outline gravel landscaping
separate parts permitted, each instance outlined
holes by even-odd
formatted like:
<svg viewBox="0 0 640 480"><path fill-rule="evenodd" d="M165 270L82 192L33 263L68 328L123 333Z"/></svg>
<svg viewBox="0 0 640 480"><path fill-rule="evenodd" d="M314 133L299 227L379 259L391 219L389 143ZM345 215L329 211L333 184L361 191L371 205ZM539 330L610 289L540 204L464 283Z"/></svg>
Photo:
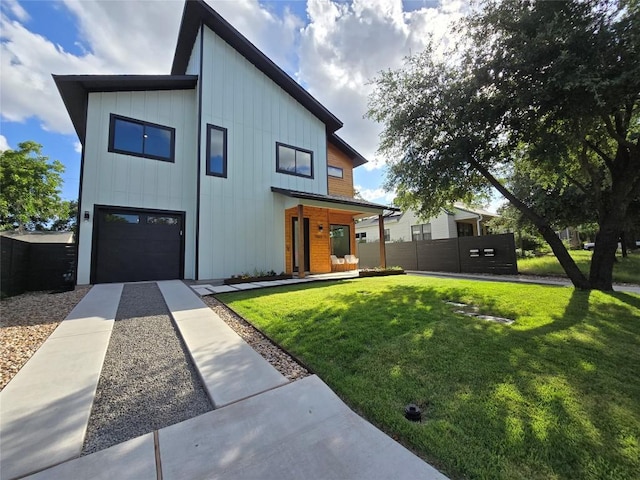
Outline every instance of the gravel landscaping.
<svg viewBox="0 0 640 480"><path fill-rule="evenodd" d="M91 287L87 286L81 286L72 291L57 293L50 293L45 291L31 292L4 299L0 303L0 389L1 391L77 304L84 297Z"/></svg>
<svg viewBox="0 0 640 480"><path fill-rule="evenodd" d="M311 375L309 371L301 365L286 352L281 349L243 318L231 310L223 303L219 301L212 295L202 297L202 300L246 342L290 381L296 380Z"/></svg>
<svg viewBox="0 0 640 480"><path fill-rule="evenodd" d="M214 409L199 379L196 371L173 323L161 292L155 283L125 285L123 291L102 370L88 426L82 454L86 455L139 436L197 416Z"/></svg>

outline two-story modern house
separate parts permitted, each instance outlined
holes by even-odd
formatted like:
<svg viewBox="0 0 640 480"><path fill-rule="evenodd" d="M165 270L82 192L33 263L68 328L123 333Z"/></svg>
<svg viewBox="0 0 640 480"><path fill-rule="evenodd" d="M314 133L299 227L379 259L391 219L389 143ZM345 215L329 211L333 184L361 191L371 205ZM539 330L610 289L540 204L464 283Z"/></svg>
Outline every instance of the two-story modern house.
<svg viewBox="0 0 640 480"><path fill-rule="evenodd" d="M353 170L367 161L335 133L343 124L313 97L202 0L189 1L185 3L171 75L53 75L83 147L79 202L77 284L168 279L219 279L256 270L321 273L331 271L330 254L355 253L355 218L383 214L384 206L353 198Z"/></svg>

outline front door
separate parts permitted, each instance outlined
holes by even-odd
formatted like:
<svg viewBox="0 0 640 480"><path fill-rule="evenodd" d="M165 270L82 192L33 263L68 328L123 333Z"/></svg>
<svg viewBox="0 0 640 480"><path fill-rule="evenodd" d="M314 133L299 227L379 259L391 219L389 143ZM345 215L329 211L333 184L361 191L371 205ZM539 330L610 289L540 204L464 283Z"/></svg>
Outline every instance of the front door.
<svg viewBox="0 0 640 480"><path fill-rule="evenodd" d="M294 271L299 271L298 256L298 234L299 236L298 227L298 218L293 216L292 223L292 242L293 248L292 250ZM304 217L304 267L305 271L310 271L309 262L310 257L309 227L309 219Z"/></svg>

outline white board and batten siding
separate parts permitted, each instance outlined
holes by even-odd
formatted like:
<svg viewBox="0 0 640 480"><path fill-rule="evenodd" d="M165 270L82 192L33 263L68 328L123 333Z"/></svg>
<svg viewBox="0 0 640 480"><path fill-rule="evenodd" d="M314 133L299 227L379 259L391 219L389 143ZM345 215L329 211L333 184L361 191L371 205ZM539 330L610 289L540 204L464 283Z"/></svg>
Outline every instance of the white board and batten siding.
<svg viewBox="0 0 640 480"><path fill-rule="evenodd" d="M385 229L389 229L390 237L390 241L403 241L407 242L412 240L411 226L431 223L431 229L432 239L444 239L457 237L457 229L455 220L453 216L444 212L436 217L426 220L422 219L412 211L410 210L404 213L399 220L393 221L385 222ZM356 233L366 233L366 242L379 241L379 228L377 223L364 226L356 223Z"/></svg>
<svg viewBox="0 0 640 480"><path fill-rule="evenodd" d="M90 212L91 221L80 221L80 241L78 255L78 284L87 284L90 280L91 252L94 205L156 209L186 212L185 221L185 278L194 278L195 238L197 131L197 89L188 90L131 92L99 92L89 93L84 161L83 184L81 204L82 210ZM169 127L175 128L175 163L108 152L110 117L111 113Z"/></svg>
<svg viewBox="0 0 640 480"><path fill-rule="evenodd" d="M326 131L323 123L212 31L204 28L202 83L201 180L199 279L218 279L256 269L281 271L285 270L284 198L271 192L271 186L322 194L327 194L326 147ZM276 172L276 142L313 151L313 179ZM227 129L227 178L206 175L207 123ZM191 69L196 61L192 54Z"/></svg>

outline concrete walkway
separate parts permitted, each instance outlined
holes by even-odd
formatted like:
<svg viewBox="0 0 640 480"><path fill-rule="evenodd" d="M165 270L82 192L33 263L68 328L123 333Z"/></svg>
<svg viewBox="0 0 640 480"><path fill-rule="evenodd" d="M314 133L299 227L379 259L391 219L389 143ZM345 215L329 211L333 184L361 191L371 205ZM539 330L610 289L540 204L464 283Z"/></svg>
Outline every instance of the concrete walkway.
<svg viewBox="0 0 640 480"><path fill-rule="evenodd" d="M358 277L358 270L351 270L351 271L327 273L328 274L316 274L308 275L304 278L299 278L295 277L290 279L253 282L242 283L230 285L225 285L206 283L206 281L191 285L191 287L198 295L203 296L214 294L226 293L264 288L273 287L311 282L349 279Z"/></svg>
<svg viewBox="0 0 640 480"><path fill-rule="evenodd" d="M572 283L567 279L560 278L554 279L547 277L541 277L521 275L499 275L479 274L455 273L428 271L406 271L409 275L428 276L442 278L454 278L485 281L505 282L563 286L572 286ZM623 292L640 294L640 286L627 284L614 284L613 287L615 292Z"/></svg>
<svg viewBox="0 0 640 480"><path fill-rule="evenodd" d="M94 287L0 394L2 421L2 450L0 478L6 480L25 477L36 479L184 479L209 478L226 479L249 478L272 479L325 478L405 478L446 479L442 474L354 413L315 375L290 383L242 340L181 281L157 282L216 410L80 458L80 453L97 384L122 290L122 284L98 285Z"/></svg>

